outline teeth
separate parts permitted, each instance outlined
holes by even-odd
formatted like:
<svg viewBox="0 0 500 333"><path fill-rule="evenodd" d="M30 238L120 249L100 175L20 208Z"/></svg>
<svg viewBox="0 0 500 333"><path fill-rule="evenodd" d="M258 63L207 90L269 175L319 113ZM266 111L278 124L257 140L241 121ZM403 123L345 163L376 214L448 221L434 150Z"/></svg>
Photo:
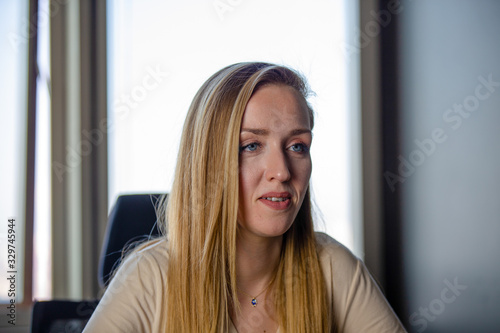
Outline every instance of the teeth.
<svg viewBox="0 0 500 333"><path fill-rule="evenodd" d="M276 197L265 197L267 198L263 198L270 201L277 202L279 201L280 202L287 200L289 198L285 198L281 197L280 198Z"/></svg>

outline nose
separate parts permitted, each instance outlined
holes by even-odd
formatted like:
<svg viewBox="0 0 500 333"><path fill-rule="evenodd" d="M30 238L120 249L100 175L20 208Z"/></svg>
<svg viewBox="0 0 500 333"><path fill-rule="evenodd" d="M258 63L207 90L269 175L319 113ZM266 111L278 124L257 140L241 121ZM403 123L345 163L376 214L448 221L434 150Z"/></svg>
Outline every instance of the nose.
<svg viewBox="0 0 500 333"><path fill-rule="evenodd" d="M274 150L267 153L267 159L265 175L268 181L277 180L280 182L286 182L290 180L291 174L286 154L282 151L278 151Z"/></svg>

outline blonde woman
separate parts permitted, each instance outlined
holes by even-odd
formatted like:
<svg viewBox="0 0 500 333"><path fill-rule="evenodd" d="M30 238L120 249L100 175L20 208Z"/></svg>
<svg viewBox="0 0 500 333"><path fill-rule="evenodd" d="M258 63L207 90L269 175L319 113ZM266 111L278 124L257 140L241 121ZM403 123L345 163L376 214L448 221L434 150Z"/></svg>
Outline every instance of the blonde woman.
<svg viewBox="0 0 500 333"><path fill-rule="evenodd" d="M292 69L267 63L239 63L220 70L207 80L195 96L185 121L173 186L166 210L165 236L144 245L128 257L117 272L86 328L86 332L281 332L405 332L403 328L362 262L340 244L326 235L314 232L309 191L309 182L312 165L309 151L312 141L313 113L306 100L308 92L304 80Z"/></svg>

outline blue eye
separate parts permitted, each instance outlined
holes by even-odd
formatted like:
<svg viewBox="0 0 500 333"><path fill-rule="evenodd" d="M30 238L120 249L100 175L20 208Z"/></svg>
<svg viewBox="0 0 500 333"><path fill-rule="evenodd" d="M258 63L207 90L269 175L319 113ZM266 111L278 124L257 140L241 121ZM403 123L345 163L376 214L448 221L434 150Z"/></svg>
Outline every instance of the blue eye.
<svg viewBox="0 0 500 333"><path fill-rule="evenodd" d="M245 151L255 151L259 148L259 144L256 142L254 142L247 145L240 147L240 152Z"/></svg>
<svg viewBox="0 0 500 333"><path fill-rule="evenodd" d="M288 148L294 152L301 153L303 153L308 152L308 148L305 144L299 143L293 145Z"/></svg>

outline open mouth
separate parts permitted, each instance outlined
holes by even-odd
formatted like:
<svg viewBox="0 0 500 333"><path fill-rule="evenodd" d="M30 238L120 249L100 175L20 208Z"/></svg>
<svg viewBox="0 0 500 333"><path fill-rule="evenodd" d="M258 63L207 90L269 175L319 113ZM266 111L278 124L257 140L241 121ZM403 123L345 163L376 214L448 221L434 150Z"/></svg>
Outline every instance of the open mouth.
<svg viewBox="0 0 500 333"><path fill-rule="evenodd" d="M276 202L282 202L290 199L287 197L262 197L262 199L271 201Z"/></svg>
<svg viewBox="0 0 500 333"><path fill-rule="evenodd" d="M290 193L286 192L282 192L284 193L268 193L264 194L260 199L259 197L259 201L270 208L274 209L275 210L283 210L288 208L291 204L291 197Z"/></svg>

